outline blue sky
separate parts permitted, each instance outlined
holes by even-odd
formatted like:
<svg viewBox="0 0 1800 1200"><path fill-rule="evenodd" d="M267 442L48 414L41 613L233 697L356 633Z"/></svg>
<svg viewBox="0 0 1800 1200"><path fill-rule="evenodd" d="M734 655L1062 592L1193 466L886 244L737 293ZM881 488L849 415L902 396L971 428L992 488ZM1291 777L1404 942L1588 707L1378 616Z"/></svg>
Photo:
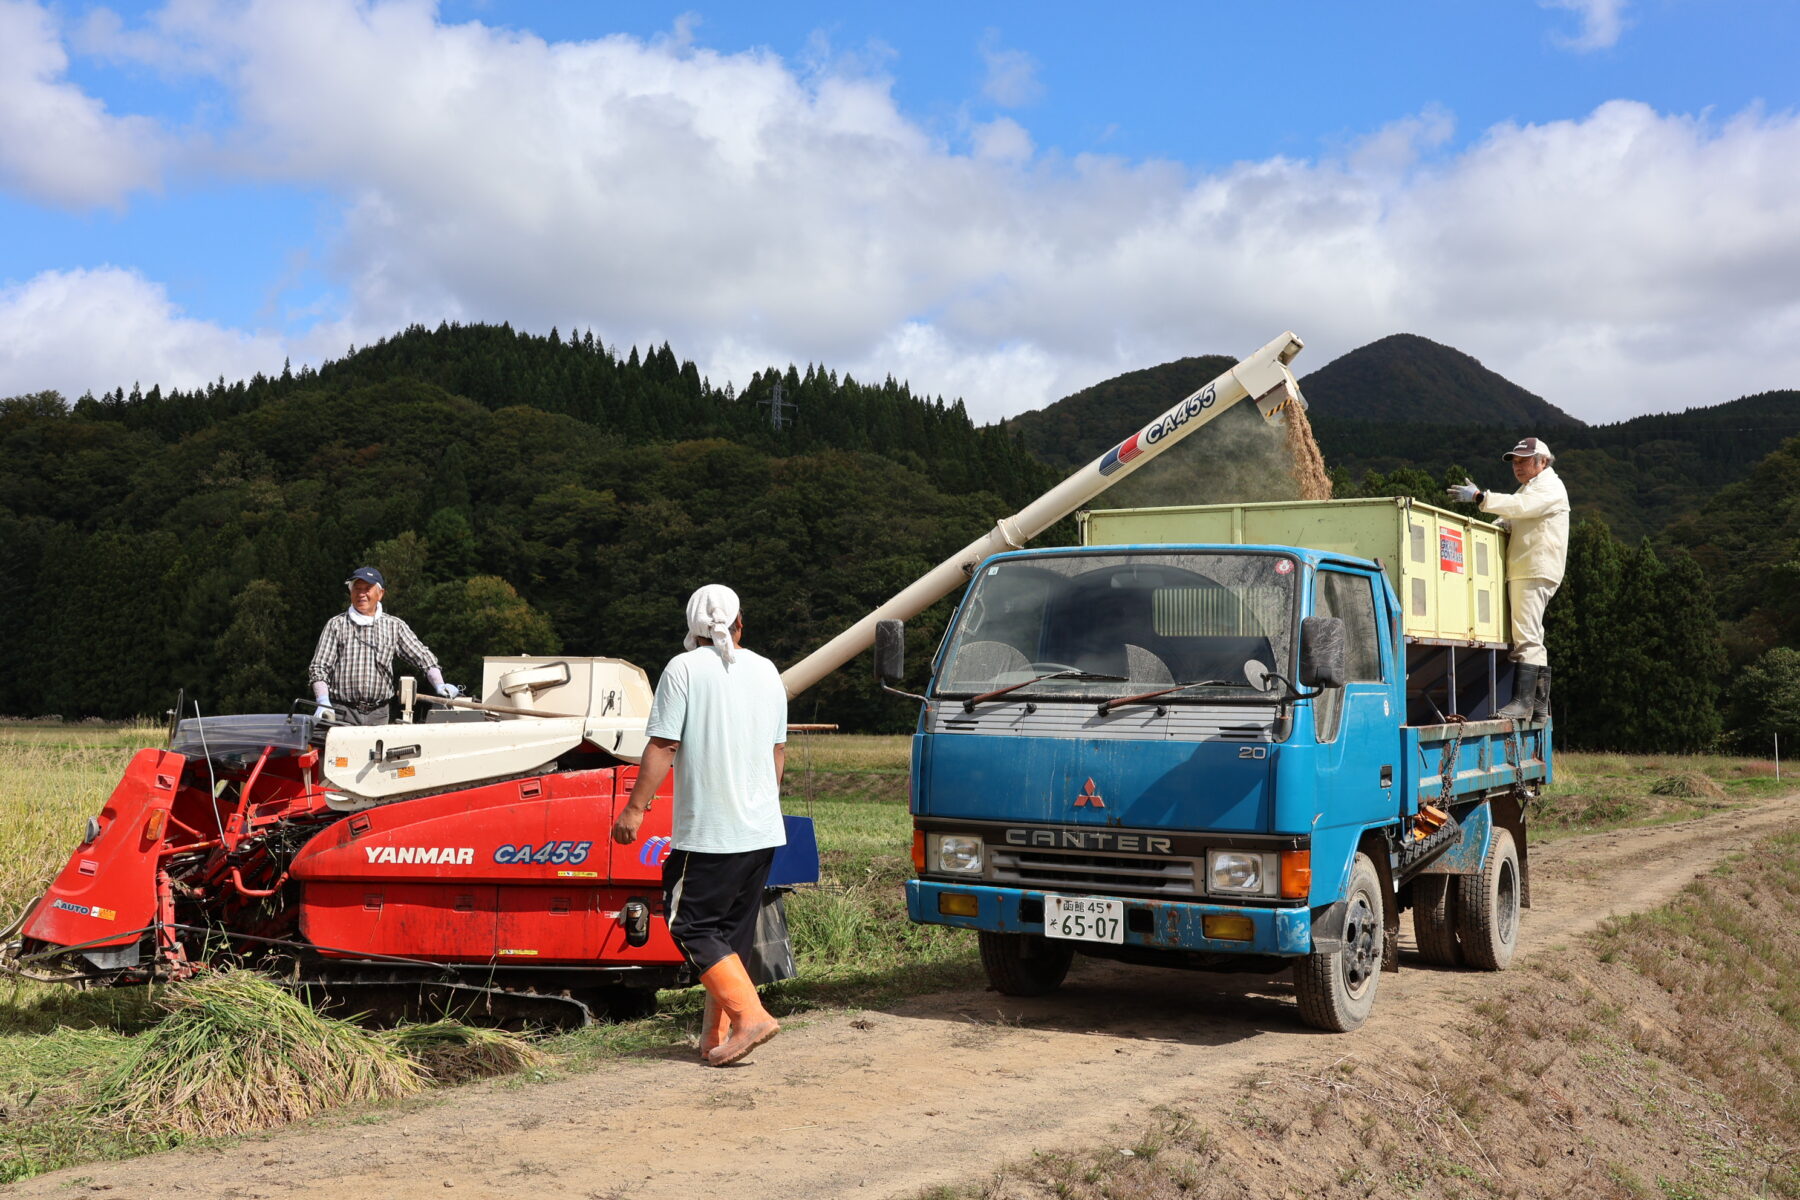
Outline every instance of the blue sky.
<svg viewBox="0 0 1800 1200"><path fill-rule="evenodd" d="M1302 371L1385 334L1407 330L1459 347L1573 413L1598 422L1800 385L1800 130L1795 108L1800 9L1785 0L1605 0L1136 5L683 6L446 0L442 3L197 1L128 5L0 0L0 394L194 383L335 356L417 320L507 320L528 329L590 327L611 345L667 340L719 383L771 363L814 361L964 399L984 419L1039 406L1100 378L1189 353L1246 352L1289 327L1308 340Z"/></svg>

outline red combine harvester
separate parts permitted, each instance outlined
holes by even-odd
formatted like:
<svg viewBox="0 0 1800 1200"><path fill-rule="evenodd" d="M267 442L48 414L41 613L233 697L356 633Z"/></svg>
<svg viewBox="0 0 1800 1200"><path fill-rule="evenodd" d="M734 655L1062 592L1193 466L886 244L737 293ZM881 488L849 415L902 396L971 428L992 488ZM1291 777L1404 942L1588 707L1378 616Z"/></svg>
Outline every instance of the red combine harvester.
<svg viewBox="0 0 1800 1200"><path fill-rule="evenodd" d="M654 805L638 841L622 847L608 833L635 780L652 692L642 670L618 659L487 659L480 705L434 708L425 722L360 728L297 714L223 716L172 721L168 748L140 750L60 875L23 919L5 953L14 974L99 987L176 980L225 962L254 963L337 1008L382 1013L452 1012L491 1021L567 1025L648 1015L659 989L693 982L663 916L659 868L668 848L670 802ZM779 899L783 888L818 877L811 821L789 817L789 842L772 873L757 967L764 982L793 974Z"/></svg>

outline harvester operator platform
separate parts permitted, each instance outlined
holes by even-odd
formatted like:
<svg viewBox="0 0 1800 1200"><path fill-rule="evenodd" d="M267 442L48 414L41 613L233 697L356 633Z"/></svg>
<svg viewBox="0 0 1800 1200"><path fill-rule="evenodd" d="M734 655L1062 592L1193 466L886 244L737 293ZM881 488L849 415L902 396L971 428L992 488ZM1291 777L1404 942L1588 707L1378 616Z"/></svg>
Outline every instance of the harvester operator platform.
<svg viewBox="0 0 1800 1200"><path fill-rule="evenodd" d="M345 582L349 590L349 608L326 621L310 666L308 678L321 716L331 715L342 724L379 725L388 723L395 694L393 663L397 653L422 671L438 695L448 698L458 696L459 688L445 681L436 658L404 621L382 610L386 580L377 568L366 566L357 568Z"/></svg>
<svg viewBox="0 0 1800 1200"><path fill-rule="evenodd" d="M1542 439L1526 436L1504 455L1521 487L1511 495L1486 492L1469 480L1446 490L1448 495L1499 517L1509 529L1507 560L1508 597L1511 616L1511 656L1517 665L1513 700L1494 715L1504 718L1543 721L1549 719L1551 673L1544 638L1544 614L1563 577L1569 536L1570 501L1565 487L1552 466L1555 457Z"/></svg>

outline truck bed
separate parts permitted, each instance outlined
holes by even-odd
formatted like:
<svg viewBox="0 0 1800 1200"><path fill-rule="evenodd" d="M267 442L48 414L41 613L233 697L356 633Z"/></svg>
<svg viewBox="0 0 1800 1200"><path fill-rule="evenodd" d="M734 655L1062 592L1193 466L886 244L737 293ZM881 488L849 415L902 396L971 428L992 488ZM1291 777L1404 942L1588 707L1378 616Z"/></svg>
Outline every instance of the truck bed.
<svg viewBox="0 0 1800 1200"><path fill-rule="evenodd" d="M1413 782L1409 792L1408 812L1416 812L1421 804L1462 803L1522 783L1541 787L1553 781L1548 753L1550 723L1488 720L1402 727L1402 734L1408 775ZM1454 748L1448 792L1445 788L1446 761Z"/></svg>

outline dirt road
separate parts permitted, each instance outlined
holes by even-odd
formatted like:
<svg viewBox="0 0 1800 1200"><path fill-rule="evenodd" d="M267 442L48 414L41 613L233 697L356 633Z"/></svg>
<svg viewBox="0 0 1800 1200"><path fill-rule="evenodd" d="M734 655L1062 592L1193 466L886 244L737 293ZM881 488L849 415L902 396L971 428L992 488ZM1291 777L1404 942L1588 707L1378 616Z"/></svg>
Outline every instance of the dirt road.
<svg viewBox="0 0 1800 1200"><path fill-rule="evenodd" d="M1249 1072L1272 1065L1322 1067L1349 1051L1369 1059L1414 1050L1421 1028L1485 994L1493 977L1425 968L1406 955L1401 973L1385 977L1374 1017L1355 1035L1326 1035L1299 1026L1286 980L1204 976L1079 961L1062 993L1039 1000L1015 1000L984 992L937 994L885 1011L798 1018L746 1068L709 1070L686 1056L628 1061L579 1077L541 1086L483 1085L448 1094L442 1101L374 1123L287 1131L222 1150L179 1151L146 1160L77 1168L16 1185L20 1196L123 1195L371 1200L428 1194L465 1198L582 1197L611 1200L690 1200L697 1196L771 1197L908 1196L936 1184L978 1181L999 1164L1040 1150L1106 1144L1114 1127L1135 1128L1156 1104L1179 1098L1225 1103ZM1772 833L1800 826L1800 796L1678 824L1582 837L1532 849L1534 907L1524 917L1523 952L1545 954L1614 914L1652 908L1729 855Z"/></svg>

